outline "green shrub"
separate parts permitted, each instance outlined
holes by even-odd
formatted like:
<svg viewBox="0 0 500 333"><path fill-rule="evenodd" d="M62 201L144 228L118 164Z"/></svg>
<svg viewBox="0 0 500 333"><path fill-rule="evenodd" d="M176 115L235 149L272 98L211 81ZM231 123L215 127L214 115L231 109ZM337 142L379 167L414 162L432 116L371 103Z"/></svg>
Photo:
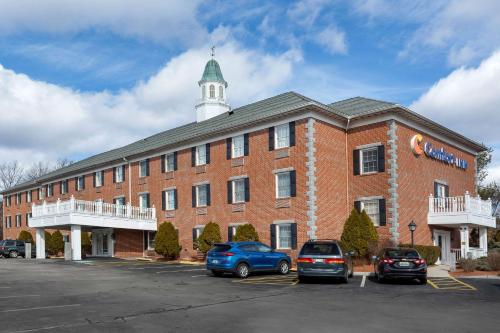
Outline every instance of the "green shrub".
<svg viewBox="0 0 500 333"><path fill-rule="evenodd" d="M34 241L32 236L31 233L25 230L22 230L19 234L18 238L16 239L29 243L34 244Z"/></svg>
<svg viewBox="0 0 500 333"><path fill-rule="evenodd" d="M168 259L176 259L179 255L182 248L179 244L178 234L174 227L172 223L166 222L160 225L157 233L155 239L155 251L159 254L163 256Z"/></svg>
<svg viewBox="0 0 500 333"><path fill-rule="evenodd" d="M441 250L439 246L420 245L415 245L414 247L418 252L421 256L422 258L426 260L427 265L434 265L440 256L441 252ZM411 244L400 244L399 247L412 248Z"/></svg>
<svg viewBox="0 0 500 333"><path fill-rule="evenodd" d="M500 230L497 230L495 235L493 239L496 240L494 241L500 243Z"/></svg>
<svg viewBox="0 0 500 333"><path fill-rule="evenodd" d="M486 257L481 257L483 258L476 259L476 265L475 269L481 271L491 271L491 268L488 261Z"/></svg>
<svg viewBox="0 0 500 333"><path fill-rule="evenodd" d="M220 229L219 225L213 222L209 222L204 228L203 231L199 237L197 243L199 251L205 254L210 250L215 243L221 242L221 236Z"/></svg>
<svg viewBox="0 0 500 333"><path fill-rule="evenodd" d="M345 224L341 238L341 246L344 251L354 251L356 257L365 257L369 254L368 249L373 246L373 244L378 242L378 234L371 220L364 210L360 215L354 208L350 214Z"/></svg>
<svg viewBox="0 0 500 333"><path fill-rule="evenodd" d="M91 254L92 250L91 240L88 232L82 232L81 235L81 244L82 254Z"/></svg>
<svg viewBox="0 0 500 333"><path fill-rule="evenodd" d="M51 236L49 248L49 252L54 255L58 255L59 253L64 252L64 242L62 233L58 230L51 235Z"/></svg>
<svg viewBox="0 0 500 333"><path fill-rule="evenodd" d="M476 268L476 261L473 259L468 258L464 259L460 259L459 263L464 271L467 272L473 272Z"/></svg>
<svg viewBox="0 0 500 333"><path fill-rule="evenodd" d="M52 235L48 231L44 231L45 247L46 252L49 252L47 253L52 254L52 252L50 250L51 239Z"/></svg>
<svg viewBox="0 0 500 333"><path fill-rule="evenodd" d="M259 237L253 225L249 224L244 224L237 227L235 236L233 237L233 241L237 242L242 241L259 241Z"/></svg>
<svg viewBox="0 0 500 333"><path fill-rule="evenodd" d="M490 252L492 253L488 253L487 260L488 264L491 269L492 270L496 271L500 271L500 252Z"/></svg>

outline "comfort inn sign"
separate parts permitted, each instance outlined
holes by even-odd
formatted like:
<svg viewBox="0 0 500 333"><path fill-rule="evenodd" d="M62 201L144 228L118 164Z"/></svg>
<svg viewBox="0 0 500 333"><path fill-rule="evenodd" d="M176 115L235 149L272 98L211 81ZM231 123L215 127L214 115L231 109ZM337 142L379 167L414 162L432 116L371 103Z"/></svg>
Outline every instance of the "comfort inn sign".
<svg viewBox="0 0 500 333"><path fill-rule="evenodd" d="M463 159L459 158L453 154L445 151L444 146L439 149L435 148L430 142L424 142L422 148L422 143L423 139L422 135L416 134L411 138L410 143L413 153L418 156L424 154L428 157L462 169L467 169L468 165L467 161Z"/></svg>

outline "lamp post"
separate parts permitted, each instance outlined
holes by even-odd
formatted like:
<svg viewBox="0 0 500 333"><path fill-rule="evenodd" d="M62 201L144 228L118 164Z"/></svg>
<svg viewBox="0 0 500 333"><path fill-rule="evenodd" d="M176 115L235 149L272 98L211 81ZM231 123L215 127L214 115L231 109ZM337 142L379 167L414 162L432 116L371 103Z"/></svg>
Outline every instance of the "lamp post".
<svg viewBox="0 0 500 333"><path fill-rule="evenodd" d="M414 247L414 231L415 231L417 226L415 222L412 220L408 225L408 227L411 233L411 245L413 249Z"/></svg>

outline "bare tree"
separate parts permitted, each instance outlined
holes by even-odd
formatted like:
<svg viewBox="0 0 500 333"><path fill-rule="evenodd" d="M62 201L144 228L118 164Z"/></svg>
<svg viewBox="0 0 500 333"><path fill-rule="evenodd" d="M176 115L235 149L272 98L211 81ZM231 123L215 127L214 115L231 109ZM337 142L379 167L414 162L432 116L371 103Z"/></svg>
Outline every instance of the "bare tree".
<svg viewBox="0 0 500 333"><path fill-rule="evenodd" d="M51 171L52 169L49 164L50 163L46 162L38 161L40 162L33 163L33 164L27 171L25 175L25 179L28 180L35 180Z"/></svg>
<svg viewBox="0 0 500 333"><path fill-rule="evenodd" d="M0 190L8 189L18 184L23 180L24 176L24 170L17 161L10 161L12 162L7 162L0 164Z"/></svg>
<svg viewBox="0 0 500 333"><path fill-rule="evenodd" d="M70 165L74 163L75 162L67 158L59 158L56 162L54 168L54 170L62 168Z"/></svg>

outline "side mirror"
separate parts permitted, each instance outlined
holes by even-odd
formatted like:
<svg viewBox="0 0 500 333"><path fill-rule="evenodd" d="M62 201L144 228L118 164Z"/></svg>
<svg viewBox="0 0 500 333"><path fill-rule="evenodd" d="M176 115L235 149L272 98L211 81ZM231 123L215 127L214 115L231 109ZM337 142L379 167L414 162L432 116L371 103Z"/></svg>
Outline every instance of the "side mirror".
<svg viewBox="0 0 500 333"><path fill-rule="evenodd" d="M354 251L350 251L345 254L348 256L354 256L355 252Z"/></svg>

